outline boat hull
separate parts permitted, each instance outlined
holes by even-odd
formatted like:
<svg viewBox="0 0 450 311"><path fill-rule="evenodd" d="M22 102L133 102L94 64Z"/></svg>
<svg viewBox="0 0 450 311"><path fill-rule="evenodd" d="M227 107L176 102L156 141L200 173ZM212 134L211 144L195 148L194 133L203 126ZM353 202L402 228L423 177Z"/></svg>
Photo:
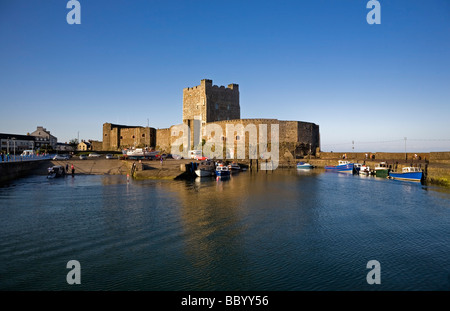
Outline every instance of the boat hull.
<svg viewBox="0 0 450 311"><path fill-rule="evenodd" d="M230 171L226 170L216 170L215 172L216 176L222 177L226 176L230 176Z"/></svg>
<svg viewBox="0 0 450 311"><path fill-rule="evenodd" d="M375 172L375 176L378 177L387 178L389 174L389 169L376 169Z"/></svg>
<svg viewBox="0 0 450 311"><path fill-rule="evenodd" d="M391 172L390 174L389 172L389 177L393 179L408 181L420 182L421 181L423 176L423 172L415 172L397 173Z"/></svg>
<svg viewBox="0 0 450 311"><path fill-rule="evenodd" d="M328 171L334 172L349 173L353 173L354 169L354 167L353 163L348 164L333 166L325 166L325 170Z"/></svg>
<svg viewBox="0 0 450 311"><path fill-rule="evenodd" d="M210 170L205 170L197 169L199 170L195 170L195 174L199 177L203 177L212 176L214 175L214 171Z"/></svg>

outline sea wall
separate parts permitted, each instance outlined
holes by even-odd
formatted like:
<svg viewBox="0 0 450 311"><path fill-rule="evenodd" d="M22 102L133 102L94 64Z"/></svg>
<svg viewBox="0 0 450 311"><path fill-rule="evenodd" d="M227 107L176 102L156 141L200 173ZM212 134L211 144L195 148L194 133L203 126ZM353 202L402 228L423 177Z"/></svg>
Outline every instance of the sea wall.
<svg viewBox="0 0 450 311"><path fill-rule="evenodd" d="M4 162L0 163L0 183L4 183L25 176L39 173L44 166L49 166L50 160L38 160L36 161L10 162Z"/></svg>

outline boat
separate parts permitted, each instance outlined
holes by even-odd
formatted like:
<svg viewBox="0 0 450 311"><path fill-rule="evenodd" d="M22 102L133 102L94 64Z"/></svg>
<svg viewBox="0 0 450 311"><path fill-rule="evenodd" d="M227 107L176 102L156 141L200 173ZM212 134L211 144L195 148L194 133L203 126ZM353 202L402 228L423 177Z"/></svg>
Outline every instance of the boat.
<svg viewBox="0 0 450 311"><path fill-rule="evenodd" d="M362 175L370 175L371 171L370 172L370 167L365 165L362 165L359 170L359 174Z"/></svg>
<svg viewBox="0 0 450 311"><path fill-rule="evenodd" d="M48 168L47 178L51 179L54 178L61 177L65 176L65 169L63 166L59 165L55 166L53 166Z"/></svg>
<svg viewBox="0 0 450 311"><path fill-rule="evenodd" d="M298 168L296 169L312 169L313 167L314 166L310 164L305 162L298 162L296 167Z"/></svg>
<svg viewBox="0 0 450 311"><path fill-rule="evenodd" d="M199 163L197 169L196 168L195 173L198 177L213 176L215 173L215 166L213 162L209 161L203 161Z"/></svg>
<svg viewBox="0 0 450 311"><path fill-rule="evenodd" d="M215 172L216 176L221 177L225 177L230 176L230 171L227 165L220 164L216 166Z"/></svg>
<svg viewBox="0 0 450 311"><path fill-rule="evenodd" d="M349 161L341 160L339 160L337 166L325 166L325 170L328 171L336 172L349 173L353 173L354 167L354 163L350 163Z"/></svg>
<svg viewBox="0 0 450 311"><path fill-rule="evenodd" d="M404 167L403 169L402 167L402 172L390 172L389 174L389 178L393 179L409 181L421 182L423 177L423 173L421 169L417 167Z"/></svg>
<svg viewBox="0 0 450 311"><path fill-rule="evenodd" d="M375 166L374 170L375 174L376 177L380 177L387 178L389 174L390 169L389 168L386 162L380 162L379 164Z"/></svg>
<svg viewBox="0 0 450 311"><path fill-rule="evenodd" d="M241 169L241 167L236 162L232 162L232 163L228 165L229 170L233 172L240 171Z"/></svg>

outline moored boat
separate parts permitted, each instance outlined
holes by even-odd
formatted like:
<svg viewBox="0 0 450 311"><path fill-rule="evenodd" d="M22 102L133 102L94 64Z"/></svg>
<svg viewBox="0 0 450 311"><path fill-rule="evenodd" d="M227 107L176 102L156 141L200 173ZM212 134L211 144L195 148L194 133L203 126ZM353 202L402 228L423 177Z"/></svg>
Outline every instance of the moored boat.
<svg viewBox="0 0 450 311"><path fill-rule="evenodd" d="M402 172L390 172L388 176L392 179L403 180L408 181L421 182L423 177L423 173L421 169L417 167L404 167L403 169L402 167Z"/></svg>
<svg viewBox="0 0 450 311"><path fill-rule="evenodd" d="M298 168L296 169L309 169L313 168L313 165L310 164L305 162L298 162L296 167Z"/></svg>
<svg viewBox="0 0 450 311"><path fill-rule="evenodd" d="M359 174L362 175L370 175L371 171L370 172L370 167L365 165L362 165L359 170Z"/></svg>
<svg viewBox="0 0 450 311"><path fill-rule="evenodd" d="M325 170L328 171L336 172L349 173L353 173L354 169L354 163L350 163L349 161L339 160L338 165L336 166L325 166Z"/></svg>
<svg viewBox="0 0 450 311"><path fill-rule="evenodd" d="M387 178L389 174L390 169L389 168L386 162L380 162L379 164L375 166L374 170L375 174L376 177L380 177Z"/></svg>
<svg viewBox="0 0 450 311"><path fill-rule="evenodd" d="M48 168L47 178L51 179L52 178L61 177L65 176L65 170L63 166L59 165L51 167Z"/></svg>
<svg viewBox="0 0 450 311"><path fill-rule="evenodd" d="M213 162L209 161L204 161L200 162L196 170L195 169L195 174L200 177L211 176L213 176L215 172L215 166Z"/></svg>
<svg viewBox="0 0 450 311"><path fill-rule="evenodd" d="M220 164L216 166L215 172L216 176L221 177L225 177L230 176L230 171L227 165Z"/></svg>
<svg viewBox="0 0 450 311"><path fill-rule="evenodd" d="M228 165L229 170L233 172L236 172L241 170L241 167L236 162L232 162L232 163Z"/></svg>

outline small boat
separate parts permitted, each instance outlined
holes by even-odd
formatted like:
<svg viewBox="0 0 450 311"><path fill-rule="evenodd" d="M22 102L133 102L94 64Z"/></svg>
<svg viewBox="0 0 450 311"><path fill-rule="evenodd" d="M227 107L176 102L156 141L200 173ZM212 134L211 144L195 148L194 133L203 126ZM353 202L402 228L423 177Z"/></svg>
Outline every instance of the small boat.
<svg viewBox="0 0 450 311"><path fill-rule="evenodd" d="M328 171L336 172L349 173L353 173L354 167L354 163L350 163L349 161L339 160L338 165L336 166L325 166L325 170Z"/></svg>
<svg viewBox="0 0 450 311"><path fill-rule="evenodd" d="M421 169L417 167L404 167L403 169L402 167L402 172L390 172L388 176L392 179L402 180L409 181L421 182L423 177L423 173Z"/></svg>
<svg viewBox="0 0 450 311"><path fill-rule="evenodd" d="M362 175L370 175L371 171L370 172L370 167L365 165L362 165L359 170L359 174Z"/></svg>
<svg viewBox="0 0 450 311"><path fill-rule="evenodd" d="M389 174L390 169L389 168L386 162L380 162L379 164L375 166L374 170L375 174L376 177L380 177L387 178Z"/></svg>
<svg viewBox="0 0 450 311"><path fill-rule="evenodd" d="M298 168L296 169L312 169L313 167L314 166L310 164L305 162L298 162L296 167Z"/></svg>
<svg viewBox="0 0 450 311"><path fill-rule="evenodd" d="M220 164L216 166L215 172L216 176L221 177L231 176L230 175L230 171L228 167L229 166L222 165L224 164Z"/></svg>
<svg viewBox="0 0 450 311"><path fill-rule="evenodd" d="M65 170L63 166L58 165L58 166L49 167L48 169L47 178L51 179L54 178L61 177L65 176Z"/></svg>
<svg viewBox="0 0 450 311"><path fill-rule="evenodd" d="M238 171L242 170L241 169L241 167L236 162L232 162L232 163L228 165L229 170L233 172Z"/></svg>
<svg viewBox="0 0 450 311"><path fill-rule="evenodd" d="M195 169L195 173L198 177L213 176L215 172L215 166L213 162L209 161L203 161L201 162L200 162L196 170Z"/></svg>

